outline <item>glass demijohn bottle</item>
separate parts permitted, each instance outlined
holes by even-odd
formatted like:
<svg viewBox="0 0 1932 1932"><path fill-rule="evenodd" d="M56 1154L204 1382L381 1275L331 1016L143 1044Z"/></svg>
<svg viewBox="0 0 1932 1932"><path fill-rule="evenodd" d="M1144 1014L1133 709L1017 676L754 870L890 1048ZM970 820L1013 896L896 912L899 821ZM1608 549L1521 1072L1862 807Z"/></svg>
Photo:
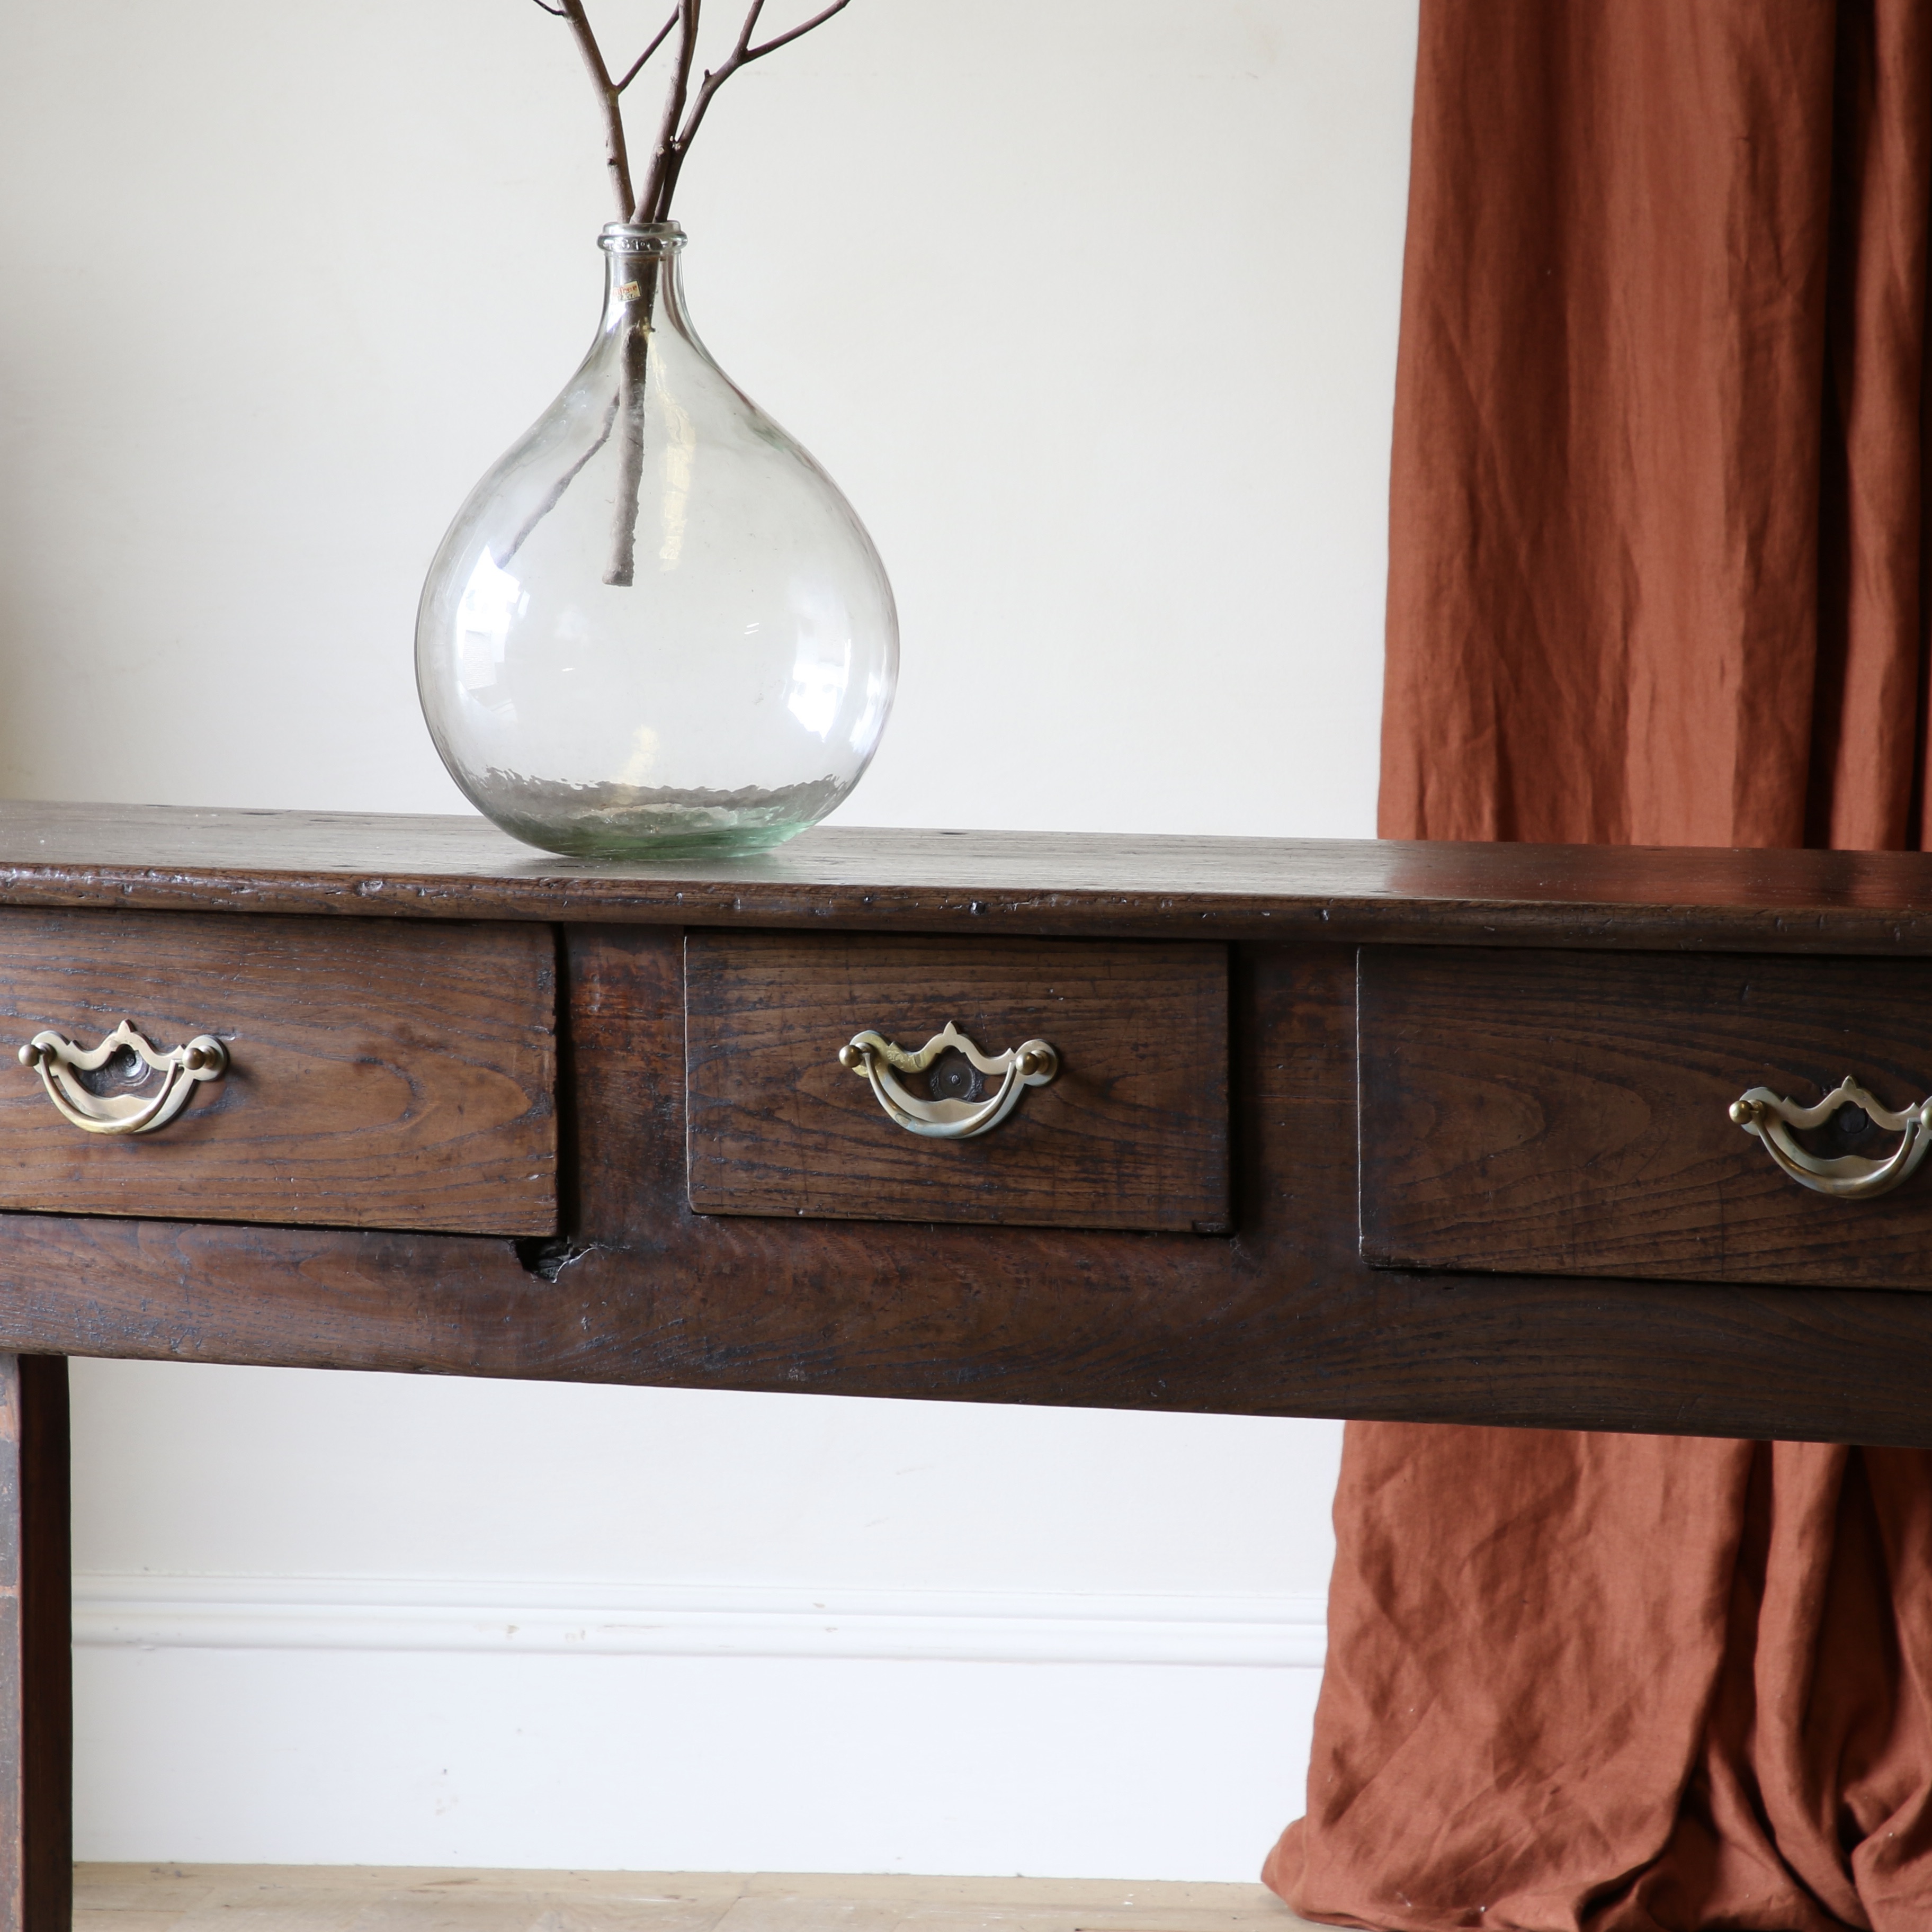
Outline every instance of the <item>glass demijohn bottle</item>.
<svg viewBox="0 0 1932 1932"><path fill-rule="evenodd" d="M560 853L620 859L733 854L775 845L821 818L851 790L870 760L887 717L897 672L897 615L883 565L856 514L812 456L730 382L690 328L680 280L682 230L670 221L606 226L607 297L597 340L561 396L472 491L435 555L420 602L416 649L418 690L434 742L457 784L482 812L520 840Z"/></svg>

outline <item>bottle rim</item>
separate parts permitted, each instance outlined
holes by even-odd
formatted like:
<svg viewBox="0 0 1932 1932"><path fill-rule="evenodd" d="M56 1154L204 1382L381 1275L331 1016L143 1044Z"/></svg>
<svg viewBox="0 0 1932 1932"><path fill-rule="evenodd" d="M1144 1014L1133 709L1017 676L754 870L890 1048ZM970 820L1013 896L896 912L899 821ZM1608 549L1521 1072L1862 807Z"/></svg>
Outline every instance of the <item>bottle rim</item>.
<svg viewBox="0 0 1932 1932"><path fill-rule="evenodd" d="M646 224L610 223L601 230L598 245L607 253L616 254L664 254L682 249L687 238L680 225L674 220Z"/></svg>

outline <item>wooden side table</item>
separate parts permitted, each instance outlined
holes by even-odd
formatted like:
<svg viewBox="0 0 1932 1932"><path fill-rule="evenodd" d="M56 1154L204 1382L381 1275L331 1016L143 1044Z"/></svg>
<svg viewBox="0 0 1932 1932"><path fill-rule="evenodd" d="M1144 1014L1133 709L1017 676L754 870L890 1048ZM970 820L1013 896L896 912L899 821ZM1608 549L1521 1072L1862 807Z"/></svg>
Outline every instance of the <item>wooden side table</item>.
<svg viewBox="0 0 1932 1932"><path fill-rule="evenodd" d="M71 1831L65 1368L69 1354L745 1389L1932 1444L1932 1173L1918 1176L1932 1070L1932 857L818 830L758 860L688 867L594 866L532 854L477 820L19 805L0 807L0 1011L25 1059L0 1075L0 1881L7 1925L57 1932L69 1919Z"/></svg>

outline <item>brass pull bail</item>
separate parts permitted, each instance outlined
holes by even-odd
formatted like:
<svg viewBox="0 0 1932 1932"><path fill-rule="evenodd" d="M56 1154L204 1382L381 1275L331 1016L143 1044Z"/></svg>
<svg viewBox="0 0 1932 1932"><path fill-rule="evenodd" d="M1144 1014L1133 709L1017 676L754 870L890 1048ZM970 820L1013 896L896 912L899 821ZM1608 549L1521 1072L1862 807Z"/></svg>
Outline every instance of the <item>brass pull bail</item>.
<svg viewBox="0 0 1932 1932"><path fill-rule="evenodd" d="M1748 1090L1728 1110L1732 1122L1759 1139L1780 1171L1803 1186L1838 1198L1867 1198L1882 1195L1899 1186L1914 1172L1932 1145L1932 1098L1898 1113L1888 1109L1849 1076L1821 1102L1807 1108L1760 1086ZM1794 1139L1792 1130L1808 1130L1826 1125L1842 1108L1860 1108L1878 1126L1903 1136L1898 1147L1882 1160L1851 1154L1822 1157L1808 1152Z"/></svg>
<svg viewBox="0 0 1932 1932"><path fill-rule="evenodd" d="M196 1084L220 1079L228 1070L228 1052L220 1040L205 1034L168 1052L155 1048L124 1019L96 1048L86 1050L53 1030L43 1030L17 1050L20 1064L39 1073L43 1085L62 1117L86 1132L108 1135L130 1135L154 1131L175 1118L185 1105ZM163 1084L152 1094L94 1094L74 1077L79 1072L94 1072L122 1052L132 1052L148 1068L164 1073Z"/></svg>
<svg viewBox="0 0 1932 1932"><path fill-rule="evenodd" d="M857 1034L838 1052L840 1064L868 1081L883 1111L902 1129L923 1138L960 1140L987 1133L1009 1117L1025 1088L1050 1083L1059 1070L1059 1055L1050 1043L1034 1038L1000 1055L986 1055L950 1022L919 1050L904 1050L870 1029ZM1000 1086L983 1101L925 1099L910 1094L895 1076L895 1072L921 1072L947 1050L958 1050L982 1075L1000 1076Z"/></svg>

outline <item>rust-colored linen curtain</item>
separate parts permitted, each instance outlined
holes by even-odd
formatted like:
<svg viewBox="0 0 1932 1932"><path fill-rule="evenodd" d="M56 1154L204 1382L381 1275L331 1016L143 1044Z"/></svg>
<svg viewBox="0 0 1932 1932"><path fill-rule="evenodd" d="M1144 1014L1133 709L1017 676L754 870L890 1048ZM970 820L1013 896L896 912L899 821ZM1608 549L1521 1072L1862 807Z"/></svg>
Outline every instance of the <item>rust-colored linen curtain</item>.
<svg viewBox="0 0 1932 1932"><path fill-rule="evenodd" d="M1894 0L1423 0L1395 428L1381 831L1393 837L1868 848L1926 845L1925 281L1932 190L1932 4ZM1541 1932L1932 1931L1932 1455L1819 1445L1351 1424L1336 1508L1338 1552L1306 1817L1283 1834L1264 1876L1306 1916L1364 1926Z"/></svg>

